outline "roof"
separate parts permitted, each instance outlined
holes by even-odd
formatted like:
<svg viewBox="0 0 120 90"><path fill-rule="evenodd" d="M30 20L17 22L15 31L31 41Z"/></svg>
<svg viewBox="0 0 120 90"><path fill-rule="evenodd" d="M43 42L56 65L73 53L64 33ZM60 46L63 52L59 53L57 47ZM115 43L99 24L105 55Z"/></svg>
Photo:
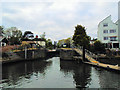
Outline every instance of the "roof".
<svg viewBox="0 0 120 90"><path fill-rule="evenodd" d="M1 30L0 32L0 36L3 36Z"/></svg>
<svg viewBox="0 0 120 90"><path fill-rule="evenodd" d="M117 24L118 24L118 20L114 23Z"/></svg>
<svg viewBox="0 0 120 90"><path fill-rule="evenodd" d="M24 39L21 41L45 41L45 39L39 38L36 38L32 39Z"/></svg>
<svg viewBox="0 0 120 90"><path fill-rule="evenodd" d="M99 22L98 26L99 26L101 22L102 22L108 18L110 18L111 21L111 15L110 15L104 19L100 22ZM118 24L118 20L114 23L113 21L113 23L117 25Z"/></svg>
<svg viewBox="0 0 120 90"><path fill-rule="evenodd" d="M4 38L3 37L2 42L8 43L8 39Z"/></svg>
<svg viewBox="0 0 120 90"><path fill-rule="evenodd" d="M4 38L6 37L3 38L4 37L0 38L0 41L3 42L8 43L8 39Z"/></svg>
<svg viewBox="0 0 120 90"><path fill-rule="evenodd" d="M2 39L4 38L0 37L0 41L2 41Z"/></svg>
<svg viewBox="0 0 120 90"><path fill-rule="evenodd" d="M99 24L108 18L111 18L111 15L110 15L104 19L100 22L99 21L98 27L99 25Z"/></svg>

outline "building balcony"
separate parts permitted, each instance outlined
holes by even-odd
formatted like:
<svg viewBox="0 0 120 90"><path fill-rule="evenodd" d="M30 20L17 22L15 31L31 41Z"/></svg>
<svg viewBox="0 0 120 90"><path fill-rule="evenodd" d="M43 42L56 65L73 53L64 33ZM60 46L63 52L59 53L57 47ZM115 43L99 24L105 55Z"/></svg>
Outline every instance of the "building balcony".
<svg viewBox="0 0 120 90"><path fill-rule="evenodd" d="M118 41L116 40L109 40L112 41Z"/></svg>

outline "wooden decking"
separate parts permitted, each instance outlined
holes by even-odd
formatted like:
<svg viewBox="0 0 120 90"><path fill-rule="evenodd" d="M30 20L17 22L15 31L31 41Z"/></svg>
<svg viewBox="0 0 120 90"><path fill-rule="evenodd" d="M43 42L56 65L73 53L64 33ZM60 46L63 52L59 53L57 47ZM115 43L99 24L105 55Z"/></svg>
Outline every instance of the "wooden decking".
<svg viewBox="0 0 120 90"><path fill-rule="evenodd" d="M82 59L82 57L80 56L75 56L72 58L77 59Z"/></svg>
<svg viewBox="0 0 120 90"><path fill-rule="evenodd" d="M71 48L61 48L61 50L74 50Z"/></svg>
<svg viewBox="0 0 120 90"><path fill-rule="evenodd" d="M96 66L105 68L115 70L120 71L120 67L117 65L112 65L101 63L97 61L93 58L91 57L87 54L85 54L85 58L87 58L89 62L84 62L84 63ZM78 49L75 48L74 50L81 55L82 55L82 50Z"/></svg>
<svg viewBox="0 0 120 90"><path fill-rule="evenodd" d="M85 58L86 58L91 62L98 62L96 60L86 54L85 53ZM82 55L82 51L79 49L74 49L75 51L81 55Z"/></svg>
<svg viewBox="0 0 120 90"><path fill-rule="evenodd" d="M84 63L96 66L108 69L117 70L115 71L120 71L120 67L119 67L116 65L112 65L100 63L95 64L97 63L85 62Z"/></svg>

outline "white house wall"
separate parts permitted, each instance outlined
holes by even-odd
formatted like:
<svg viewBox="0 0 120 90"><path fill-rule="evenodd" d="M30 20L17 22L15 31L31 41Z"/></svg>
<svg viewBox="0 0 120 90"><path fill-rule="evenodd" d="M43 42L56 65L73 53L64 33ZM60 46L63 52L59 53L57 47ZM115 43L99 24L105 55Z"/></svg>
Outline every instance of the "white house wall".
<svg viewBox="0 0 120 90"><path fill-rule="evenodd" d="M119 33L118 34L118 39L120 43L120 0L119 2L118 5L118 29ZM120 45L119 43L119 48L120 46Z"/></svg>
<svg viewBox="0 0 120 90"><path fill-rule="evenodd" d="M113 21L111 20L111 15L104 19L103 21L100 22L98 26L98 31L97 34L98 34L98 40L100 40L102 43L120 43L120 37L117 36L120 36L120 31L118 31L118 22L115 23L113 23ZM116 36L117 38L116 38L117 41L110 41L110 38L111 36ZM110 33L110 30L114 29L113 30L116 30L116 32L115 33ZM105 27L103 27L103 24L108 23L108 26ZM108 30L108 33L103 33L104 30ZM108 40L104 40L104 37L108 37ZM120 30L120 27L119 30ZM119 22L120 23L120 22ZM119 25L120 25L120 24Z"/></svg>
<svg viewBox="0 0 120 90"><path fill-rule="evenodd" d="M35 41L35 43L37 43L42 46L45 47L45 41Z"/></svg>

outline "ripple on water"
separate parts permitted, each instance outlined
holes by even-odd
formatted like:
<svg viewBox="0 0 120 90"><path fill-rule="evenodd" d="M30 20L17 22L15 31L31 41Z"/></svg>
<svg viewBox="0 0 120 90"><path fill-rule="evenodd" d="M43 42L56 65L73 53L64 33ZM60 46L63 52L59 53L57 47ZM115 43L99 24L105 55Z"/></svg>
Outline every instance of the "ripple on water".
<svg viewBox="0 0 120 90"><path fill-rule="evenodd" d="M22 62L14 64L6 65L3 66L3 79L1 84L0 82L0 86L8 88L74 88L77 86L81 87L96 88L120 88L120 74L115 73L104 69L94 67L81 63L78 64L77 62L73 61L61 61L59 57L55 57L45 60L40 60L40 59L32 61L27 62Z"/></svg>

